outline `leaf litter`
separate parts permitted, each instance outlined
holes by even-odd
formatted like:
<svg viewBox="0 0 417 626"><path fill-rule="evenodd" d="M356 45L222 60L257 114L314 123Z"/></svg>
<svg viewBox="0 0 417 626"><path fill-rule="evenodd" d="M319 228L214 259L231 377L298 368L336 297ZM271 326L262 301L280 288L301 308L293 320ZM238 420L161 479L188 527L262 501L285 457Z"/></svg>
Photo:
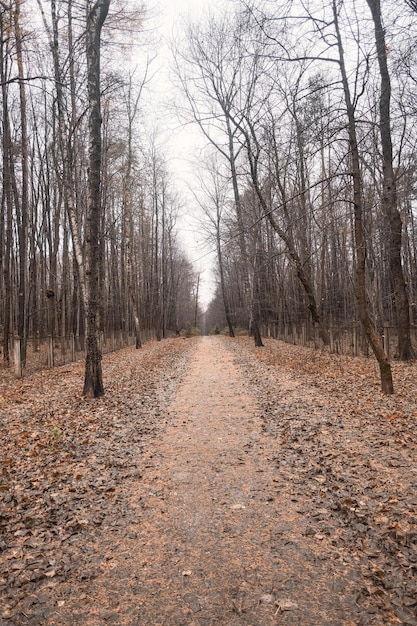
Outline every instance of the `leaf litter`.
<svg viewBox="0 0 417 626"><path fill-rule="evenodd" d="M198 441L214 442L207 430L218 428L218 439L226 437L220 430L226 417L194 425L169 404L187 373L200 340L168 340L146 344L141 352L130 349L104 357L106 396L94 402L79 397L83 366L76 364L34 374L20 382L4 374L0 404L3 437L0 470L0 625L7 626L30 624L196 624L417 624L416 574L417 564L416 363L394 363L396 395L388 398L379 393L376 369L370 360L336 356L267 339L264 349L255 349L248 339L213 338L221 350L231 353L256 406L256 417L242 395L232 407L219 382L207 383L199 395L220 393L217 407L226 408L232 425L246 415L241 431L227 433L228 448L209 458ZM197 519L199 507L221 523L205 537L215 555L208 555L195 528L205 524ZM232 500L228 488L229 472L243 477L244 485ZM218 570L209 594L206 564L212 560ZM187 562L181 562L184 538L178 538L178 528L187 525ZM206 489L192 477L201 471L213 484ZM191 478L184 470L185 458L192 467ZM227 368L220 371L226 381L231 376ZM186 498L179 489L195 489ZM269 512L261 523L260 510ZM196 401L191 390L188 405ZM238 571L240 578L226 582Z"/></svg>
<svg viewBox="0 0 417 626"><path fill-rule="evenodd" d="M97 401L88 401L80 397L83 370L80 364L34 374L22 383L10 378L3 392L0 407L2 434L0 509L0 595L2 599L0 621L1 625L37 624L46 623L56 609L55 603L62 606L67 595L82 596L87 582L95 577L102 566L96 555L103 536L117 532L129 517L137 518L125 500L126 490L141 478L146 462L148 442L167 418L164 409L163 395L178 384L188 347L181 340L147 344L139 353L132 349L106 356L104 360L106 395Z"/></svg>
<svg viewBox="0 0 417 626"><path fill-rule="evenodd" d="M358 573L359 591L356 600L359 611L357 624L417 624L417 446L415 437L417 416L417 363L393 363L396 395L388 398L379 391L377 369L371 360L318 353L306 348L268 341L264 350L257 351L252 348L244 358L244 370L256 391L263 419L263 427L278 443L276 462L282 476L286 478L285 487L289 498L300 503L306 523L305 534L320 540L321 549L325 549L324 542L330 545L342 563L354 563Z"/></svg>

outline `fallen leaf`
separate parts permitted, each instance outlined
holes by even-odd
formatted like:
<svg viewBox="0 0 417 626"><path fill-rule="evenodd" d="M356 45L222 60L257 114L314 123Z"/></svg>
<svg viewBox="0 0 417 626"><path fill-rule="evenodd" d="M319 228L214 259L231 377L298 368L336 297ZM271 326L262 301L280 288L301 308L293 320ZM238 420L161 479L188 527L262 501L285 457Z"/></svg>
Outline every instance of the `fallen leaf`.
<svg viewBox="0 0 417 626"><path fill-rule="evenodd" d="M275 604L278 608L276 612L276 614L280 611L284 612L285 611L290 611L298 609L298 605L294 602L288 599L280 599L275 601Z"/></svg>

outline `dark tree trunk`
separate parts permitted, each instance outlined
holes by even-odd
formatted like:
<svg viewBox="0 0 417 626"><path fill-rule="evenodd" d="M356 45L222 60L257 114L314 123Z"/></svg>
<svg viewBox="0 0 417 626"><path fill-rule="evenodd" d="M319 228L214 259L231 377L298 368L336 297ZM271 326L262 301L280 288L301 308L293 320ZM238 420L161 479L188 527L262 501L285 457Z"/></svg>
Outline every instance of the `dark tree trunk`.
<svg viewBox="0 0 417 626"><path fill-rule="evenodd" d="M100 246L101 205L100 198L101 174L101 122L100 69L100 48L101 30L108 12L110 0L97 0L89 12L87 20L87 81L89 105L89 161L88 184L88 200L86 226L86 348L85 374L83 394L89 398L101 396L104 392L101 363L101 352L99 344L99 332L98 319L100 294L99 289Z"/></svg>
<svg viewBox="0 0 417 626"><path fill-rule="evenodd" d="M226 292L225 277L224 273L223 258L221 246L220 231L220 216L217 207L216 230L216 242L217 256L219 269L221 290L226 320L228 327L230 337L235 337L230 311L228 296Z"/></svg>
<svg viewBox="0 0 417 626"><path fill-rule="evenodd" d="M410 327L409 299L402 264L401 254L402 250L402 222L397 203L397 196L396 179L393 166L393 157L390 104L391 100L391 85L387 59L387 50L384 29L382 24L380 0L366 0L371 11L374 24L375 38L381 81L379 106L380 112L380 128L383 162L383 183L382 208L386 223L388 239L389 262L394 295L397 321L398 341L397 357L402 360L408 360L416 357L412 345Z"/></svg>
<svg viewBox="0 0 417 626"><path fill-rule="evenodd" d="M253 336L254 342L256 347L264 347L264 345L262 341L262 337L260 331L259 325L257 322L256 324L252 323L252 325L250 329L251 335Z"/></svg>
<svg viewBox="0 0 417 626"><path fill-rule="evenodd" d="M231 127L231 119L228 111L224 110L226 120L229 149L229 159L232 181L238 229L238 237L239 245L243 260L243 283L243 288L245 305L246 311L249 317L249 333L253 336L256 347L263 347L256 308L254 304L253 294L250 287L250 281L249 260L245 235L245 229L240 192L239 193L238 177L236 167L236 159L233 141L233 133Z"/></svg>
<svg viewBox="0 0 417 626"><path fill-rule="evenodd" d="M20 359L22 367L25 367L26 357L27 327L27 299L26 295L27 283L28 226L29 198L28 186L29 176L28 163L29 159L26 106L26 92L24 78L22 41L22 34L20 24L20 7L22 0L17 0L14 13L14 25L19 83L20 115L21 131L21 194L18 213L19 266L18 303L17 329L20 342Z"/></svg>
<svg viewBox="0 0 417 626"><path fill-rule="evenodd" d="M383 393L390 394L394 393L391 366L380 339L371 322L367 307L366 296L366 260L365 243L363 231L363 188L356 129L356 123L344 59L344 54L341 35L339 30L337 10L335 0L333 0L333 9L339 54L340 68L344 93L348 122L349 148L352 166L355 246L356 262L356 293L359 318L370 346L379 364L380 372L381 389Z"/></svg>
<svg viewBox="0 0 417 626"><path fill-rule="evenodd" d="M10 360L11 315L12 301L11 261L12 247L12 195L11 172L11 147L10 124L8 106L6 55L6 45L4 35L5 26L3 9L0 12L0 53L2 92L2 150L3 164L2 207L2 211L4 214L4 225L2 224L4 240L4 253L2 257L4 277L4 289L3 332L3 359L8 364Z"/></svg>

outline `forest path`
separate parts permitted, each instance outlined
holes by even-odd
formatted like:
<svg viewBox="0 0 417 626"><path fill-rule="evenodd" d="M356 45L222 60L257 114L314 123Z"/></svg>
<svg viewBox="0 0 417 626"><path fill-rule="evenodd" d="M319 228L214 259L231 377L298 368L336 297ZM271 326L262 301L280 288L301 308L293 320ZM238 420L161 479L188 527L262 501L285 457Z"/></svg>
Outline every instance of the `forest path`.
<svg viewBox="0 0 417 626"><path fill-rule="evenodd" d="M2 442L0 498L0 626L290 626L376 626L398 624L417 626L416 574L417 552L417 445L414 438L417 426L417 363L395 364L396 395L388 398L379 392L373 360L337 356L268 339L260 350L247 337L175 339L146 343L141 350L128 349L103 357L106 395L92 402L80 396L84 364L78 363L33 374L21 382L6 376L0 395Z"/></svg>
<svg viewBox="0 0 417 626"><path fill-rule="evenodd" d="M352 614L355 605L343 566L329 555L320 554L320 541L313 537L306 537L302 503L298 498L290 499L276 463L276 442L263 432L255 401L225 342L221 338L209 337L197 341L191 352L188 370L169 407L170 418L160 438L152 448L145 472L135 494L131 494L131 504L141 508L137 522L132 524L128 551L114 543L112 567L94 582L89 594L96 607L99 600L99 623L132 624L144 626L172 625L209 626L214 625L321 624L356 624ZM121 568L120 557L124 551L124 561Z"/></svg>
<svg viewBox="0 0 417 626"><path fill-rule="evenodd" d="M276 610L272 596L276 566L269 549L273 512L269 502L274 491L274 472L268 461L267 442L256 416L256 403L248 392L241 375L221 340L203 338L197 345L190 368L170 407L170 413L175 416L158 447L155 461L156 479L162 490L160 504L156 511L158 532L154 536L150 527L149 561L147 568L147 600L143 605L143 623L153 623L156 602L163 616L161 624L193 623L202 624L273 623ZM161 596L169 603L165 610L161 604ZM161 571L166 573L166 580L159 579Z"/></svg>

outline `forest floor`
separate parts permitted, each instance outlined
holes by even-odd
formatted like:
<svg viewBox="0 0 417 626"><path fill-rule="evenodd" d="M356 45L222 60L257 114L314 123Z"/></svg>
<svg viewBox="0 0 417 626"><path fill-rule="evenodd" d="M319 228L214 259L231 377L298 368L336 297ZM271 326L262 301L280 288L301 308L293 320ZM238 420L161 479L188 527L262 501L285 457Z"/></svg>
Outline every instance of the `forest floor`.
<svg viewBox="0 0 417 626"><path fill-rule="evenodd" d="M379 392L377 371L373 360L325 354L268 339L264 348L255 348L248 338L207 337L190 340L175 339L145 344L142 350L128 349L103 357L106 396L94 401L81 398L83 368L81 363L40 372L18 381L3 370L0 386L1 460L0 489L0 626L95 626L183 626L350 625L417 624L417 363L394 363L396 394L388 398Z"/></svg>

